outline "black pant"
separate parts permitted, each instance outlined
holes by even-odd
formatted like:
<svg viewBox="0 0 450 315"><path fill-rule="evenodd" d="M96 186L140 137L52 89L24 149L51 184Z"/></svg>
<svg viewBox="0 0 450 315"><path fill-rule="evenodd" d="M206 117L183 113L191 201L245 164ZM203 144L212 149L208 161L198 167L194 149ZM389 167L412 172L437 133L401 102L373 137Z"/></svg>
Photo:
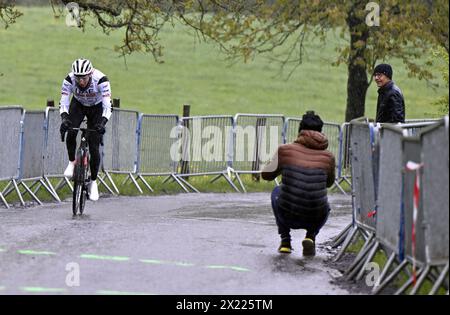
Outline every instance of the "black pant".
<svg viewBox="0 0 450 315"><path fill-rule="evenodd" d="M329 211L320 223L314 224L298 221L293 221L284 219L280 212L278 205L278 199L280 195L281 191L280 186L276 186L271 194L271 198L272 206L278 228L278 232L282 240L291 240L290 233L290 229L305 229L307 233L306 232L306 237L315 240L315 238L328 219Z"/></svg>
<svg viewBox="0 0 450 315"><path fill-rule="evenodd" d="M72 98L69 109L69 119L75 128L79 127L85 116L87 117L87 128L94 129L95 125L101 122L103 110L102 103L89 107L83 105L73 97ZM102 136L96 132L92 132L88 134L88 142L90 154L90 161L91 179L96 181L100 163L100 153L99 148ZM78 131L69 130L67 135L66 142L69 158L72 163L75 159L76 144L76 139Z"/></svg>

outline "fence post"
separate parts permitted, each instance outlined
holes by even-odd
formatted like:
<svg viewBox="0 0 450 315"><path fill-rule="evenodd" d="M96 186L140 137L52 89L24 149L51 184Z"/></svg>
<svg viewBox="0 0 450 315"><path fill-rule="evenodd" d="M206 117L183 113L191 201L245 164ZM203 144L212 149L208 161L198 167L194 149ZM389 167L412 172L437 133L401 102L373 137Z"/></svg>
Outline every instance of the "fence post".
<svg viewBox="0 0 450 315"><path fill-rule="evenodd" d="M184 154L186 154L185 150L188 150L187 153L189 153L189 149L190 148L186 146L186 143L183 143L182 151L181 172L183 174L188 174L189 172L189 162L184 159L186 155ZM184 104L183 107L183 117L190 117L190 105L188 104ZM187 129L187 130L190 128L188 119L187 121L183 121L183 127ZM189 181L189 177L185 177L184 179ZM186 141L192 141L192 139L188 140ZM185 132L187 131L182 131Z"/></svg>
<svg viewBox="0 0 450 315"><path fill-rule="evenodd" d="M120 98L114 98L112 102L112 107L115 108L120 108Z"/></svg>

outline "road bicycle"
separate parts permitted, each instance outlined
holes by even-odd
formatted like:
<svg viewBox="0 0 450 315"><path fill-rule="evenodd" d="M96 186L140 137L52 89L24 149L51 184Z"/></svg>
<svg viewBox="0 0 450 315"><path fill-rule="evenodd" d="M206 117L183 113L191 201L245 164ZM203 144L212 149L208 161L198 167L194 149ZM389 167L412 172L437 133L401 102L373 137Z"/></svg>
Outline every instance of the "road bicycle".
<svg viewBox="0 0 450 315"><path fill-rule="evenodd" d="M75 166L73 175L72 180L74 184L73 187L73 195L72 208L73 214L75 217L79 211L80 216L83 214L85 207L85 203L89 196L88 193L88 188L90 181L89 163L90 159L89 149L88 142L89 133L98 131L93 129L83 128L75 128L73 127L68 130L81 131L81 141L77 151L76 152ZM64 141L64 135L62 135L62 141Z"/></svg>

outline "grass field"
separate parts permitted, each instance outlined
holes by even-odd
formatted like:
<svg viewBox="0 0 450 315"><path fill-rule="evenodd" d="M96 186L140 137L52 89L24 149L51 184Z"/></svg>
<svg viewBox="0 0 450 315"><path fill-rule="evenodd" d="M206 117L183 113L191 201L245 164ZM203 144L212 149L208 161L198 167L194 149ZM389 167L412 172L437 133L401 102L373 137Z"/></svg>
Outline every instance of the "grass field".
<svg viewBox="0 0 450 315"><path fill-rule="evenodd" d="M308 109L314 109L327 121L343 122L344 118L346 99L347 70L345 66L333 67L329 64L334 60L334 48L339 39L331 33L326 45L311 42L306 45L308 53L304 62L294 73L289 80L285 79L288 73L279 74L279 65L262 56L247 64L241 62L231 65L214 45L200 42L191 34L190 30L180 26L165 28L160 37L165 49L164 64L156 64L150 55L138 53L126 58L126 63L112 47L120 44L122 32L113 32L108 36L103 34L100 29L89 25L84 33L80 29L66 27L64 16L58 19L54 18L50 7L38 8L19 8L25 14L8 29L0 29L0 105L20 104L29 109L44 108L47 99L59 100L61 82L67 74L74 59L81 56L91 59L94 65L109 76L112 86L113 97L121 99L121 107L148 113L168 113L181 114L182 104L191 104L191 115L220 114L234 114L238 112L267 113L278 113L297 117ZM431 117L437 115L437 108L429 104L447 92L440 79L435 81L441 86L434 90L426 82L407 77L407 72L399 60L388 60L394 67L394 80L405 93L407 118ZM372 83L367 94L366 117L375 117L376 86ZM424 56L423 62L430 56ZM436 69L436 75L441 77Z"/></svg>

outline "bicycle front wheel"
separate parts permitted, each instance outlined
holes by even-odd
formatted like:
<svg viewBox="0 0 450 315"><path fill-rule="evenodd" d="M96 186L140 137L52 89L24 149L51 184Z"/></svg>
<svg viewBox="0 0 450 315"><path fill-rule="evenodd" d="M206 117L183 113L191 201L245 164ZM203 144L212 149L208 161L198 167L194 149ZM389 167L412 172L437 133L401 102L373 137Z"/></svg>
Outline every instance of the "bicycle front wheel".
<svg viewBox="0 0 450 315"><path fill-rule="evenodd" d="M85 208L85 204L87 197L87 186L85 185L79 185L82 186L81 192L80 203L79 207L80 215L83 214Z"/></svg>
<svg viewBox="0 0 450 315"><path fill-rule="evenodd" d="M73 195L73 201L72 208L74 217L76 215L77 215L78 210L80 209L80 213L82 210L79 208L81 207L82 199L83 187L81 184L77 183L74 184Z"/></svg>

